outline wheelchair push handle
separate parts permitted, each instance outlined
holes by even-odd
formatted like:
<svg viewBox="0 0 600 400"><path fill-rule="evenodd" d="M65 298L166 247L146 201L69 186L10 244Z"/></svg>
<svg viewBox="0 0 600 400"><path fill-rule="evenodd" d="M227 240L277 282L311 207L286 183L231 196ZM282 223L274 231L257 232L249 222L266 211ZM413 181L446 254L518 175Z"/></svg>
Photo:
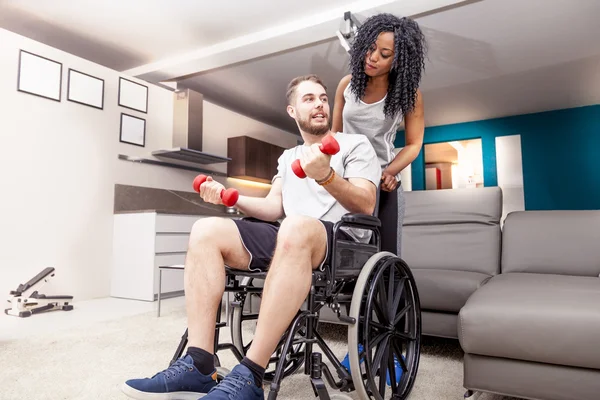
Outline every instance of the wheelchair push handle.
<svg viewBox="0 0 600 400"><path fill-rule="evenodd" d="M237 190L233 188L228 188L230 189L221 190L220 195L222 201L224 205L229 207L233 206L238 202L239 194ZM207 178L207 175L200 174L194 179L193 184L193 189L199 193L201 184L205 182Z"/></svg>
<svg viewBox="0 0 600 400"><path fill-rule="evenodd" d="M333 136L326 136L322 141L319 147L322 153L329 155L333 155L338 153L340 149L339 143L337 141ZM295 175L302 179L303 179L307 176L301 166L300 160L296 159L292 164L292 169Z"/></svg>

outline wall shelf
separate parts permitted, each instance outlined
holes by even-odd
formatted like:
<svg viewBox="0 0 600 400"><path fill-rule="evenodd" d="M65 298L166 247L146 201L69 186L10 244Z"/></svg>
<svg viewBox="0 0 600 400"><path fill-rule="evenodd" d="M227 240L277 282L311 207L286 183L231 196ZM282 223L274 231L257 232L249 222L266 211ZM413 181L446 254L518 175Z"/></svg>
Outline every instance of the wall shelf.
<svg viewBox="0 0 600 400"><path fill-rule="evenodd" d="M217 176L226 177L228 174L220 172L181 164L177 164L159 160L136 156L131 156L119 154L118 159L131 162L135 162L145 164L161 166L192 171L205 173L213 176Z"/></svg>

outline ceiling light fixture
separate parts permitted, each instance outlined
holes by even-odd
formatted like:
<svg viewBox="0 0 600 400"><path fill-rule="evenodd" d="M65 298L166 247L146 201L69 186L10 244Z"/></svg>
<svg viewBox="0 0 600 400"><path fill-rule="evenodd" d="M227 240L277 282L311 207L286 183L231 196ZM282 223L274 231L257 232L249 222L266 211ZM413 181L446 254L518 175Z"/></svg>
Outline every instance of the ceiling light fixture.
<svg viewBox="0 0 600 400"><path fill-rule="evenodd" d="M336 33L336 34L343 48L348 52L350 51L351 45L355 37L357 31L360 26L359 22L350 11L344 12L345 29L343 33L340 29Z"/></svg>

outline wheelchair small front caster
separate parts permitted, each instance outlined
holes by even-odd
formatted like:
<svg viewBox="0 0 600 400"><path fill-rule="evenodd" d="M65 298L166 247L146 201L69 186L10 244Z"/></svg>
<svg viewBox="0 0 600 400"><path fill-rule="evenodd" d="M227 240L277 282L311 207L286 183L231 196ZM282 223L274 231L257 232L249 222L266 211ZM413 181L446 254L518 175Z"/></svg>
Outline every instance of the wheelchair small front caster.
<svg viewBox="0 0 600 400"><path fill-rule="evenodd" d="M479 398L480 394L480 392L475 392L471 390L467 390L465 394L464 395L464 399L467 400L476 400Z"/></svg>
<svg viewBox="0 0 600 400"><path fill-rule="evenodd" d="M321 370L322 366L322 357L321 353L313 352L312 355L312 366L310 375L314 393L317 398L324 400L332 400L328 393L327 388L322 378Z"/></svg>

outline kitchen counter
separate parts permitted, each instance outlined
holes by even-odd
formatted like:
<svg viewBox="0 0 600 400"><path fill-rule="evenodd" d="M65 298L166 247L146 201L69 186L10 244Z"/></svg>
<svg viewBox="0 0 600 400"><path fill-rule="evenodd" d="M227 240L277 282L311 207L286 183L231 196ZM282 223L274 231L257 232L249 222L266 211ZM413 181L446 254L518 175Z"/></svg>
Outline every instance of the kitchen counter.
<svg viewBox="0 0 600 400"><path fill-rule="evenodd" d="M220 205L216 205L204 202L197 193L126 185L115 184L114 210L114 214L143 213L156 213L161 214L184 215L212 216L231 217L243 217L241 213L231 213L227 212L227 207Z"/></svg>
<svg viewBox="0 0 600 400"><path fill-rule="evenodd" d="M153 213L169 215L187 215L210 216L235 217L240 217L244 215L238 212L232 213L228 213L228 212L210 209L199 209L195 211L185 210L179 210L157 209L141 209L139 210L127 210L115 211L114 214L125 214L148 213Z"/></svg>

